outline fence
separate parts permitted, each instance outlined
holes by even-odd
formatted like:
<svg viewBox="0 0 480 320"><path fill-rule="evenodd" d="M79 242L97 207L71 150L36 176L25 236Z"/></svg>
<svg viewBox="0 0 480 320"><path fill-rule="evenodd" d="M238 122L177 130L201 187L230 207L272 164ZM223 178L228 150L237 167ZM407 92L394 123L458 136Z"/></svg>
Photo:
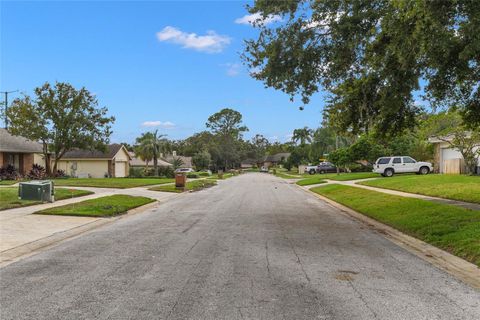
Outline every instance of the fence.
<svg viewBox="0 0 480 320"><path fill-rule="evenodd" d="M442 172L445 174L461 174L465 173L465 166L464 159L460 158L455 159L443 160L443 168Z"/></svg>

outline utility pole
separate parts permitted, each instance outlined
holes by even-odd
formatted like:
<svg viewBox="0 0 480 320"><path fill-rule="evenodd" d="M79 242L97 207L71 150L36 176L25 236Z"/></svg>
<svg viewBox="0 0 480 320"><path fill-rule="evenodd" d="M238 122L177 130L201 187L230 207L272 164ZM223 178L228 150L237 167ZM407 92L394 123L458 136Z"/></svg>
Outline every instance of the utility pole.
<svg viewBox="0 0 480 320"><path fill-rule="evenodd" d="M8 94L16 92L18 92L18 90L13 90L15 91L0 91L0 93L4 93L5 94L5 98L4 102L5 106L4 113L5 111L5 120L4 118L5 124L5 129L8 129L8 119L7 115L8 103Z"/></svg>

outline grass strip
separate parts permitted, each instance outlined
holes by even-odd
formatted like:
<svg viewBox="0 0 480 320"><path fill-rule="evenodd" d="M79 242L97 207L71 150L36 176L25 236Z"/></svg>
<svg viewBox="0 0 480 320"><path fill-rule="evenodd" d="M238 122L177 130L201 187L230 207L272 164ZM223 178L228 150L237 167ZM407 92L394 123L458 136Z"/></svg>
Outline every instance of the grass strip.
<svg viewBox="0 0 480 320"><path fill-rule="evenodd" d="M198 191L216 185L216 180L212 179L201 179L199 180L191 181L187 182L186 187L187 188L182 189L176 188L174 184L171 185L159 186L148 189L150 190L157 191L170 192L174 192L179 193L187 191Z"/></svg>
<svg viewBox="0 0 480 320"><path fill-rule="evenodd" d="M326 183L326 182L323 177L324 176L313 176L315 177L300 180L296 182L297 185L304 186L318 184Z"/></svg>
<svg viewBox="0 0 480 320"><path fill-rule="evenodd" d="M480 203L480 176L452 175L430 174L432 175L398 175L391 178L385 178L361 182L357 183L364 185L413 193L468 202Z"/></svg>
<svg viewBox="0 0 480 320"><path fill-rule="evenodd" d="M85 217L110 217L120 215L131 209L142 206L155 201L155 200L145 197L125 195L113 195L84 201L77 203L56 207L50 208L36 212L34 214L51 215L84 216Z"/></svg>
<svg viewBox="0 0 480 320"><path fill-rule="evenodd" d="M480 266L480 211L470 210L454 206L437 203L419 199L402 197L364 189L348 186L332 184L325 186L313 188L311 190L374 219L412 236Z"/></svg>
<svg viewBox="0 0 480 320"><path fill-rule="evenodd" d="M174 182L174 179L168 178L67 178L65 179L54 179L55 185L62 186L78 186L87 187L110 188L120 188L120 189L137 187L151 185L170 183Z"/></svg>
<svg viewBox="0 0 480 320"><path fill-rule="evenodd" d="M13 209L11 208L23 207L33 205L40 204L43 203L39 201L27 200L18 200L18 188L14 187L6 187L4 188L0 188L0 210ZM93 194L93 192L82 190L71 189L63 188L55 188L55 200L59 200L77 197Z"/></svg>

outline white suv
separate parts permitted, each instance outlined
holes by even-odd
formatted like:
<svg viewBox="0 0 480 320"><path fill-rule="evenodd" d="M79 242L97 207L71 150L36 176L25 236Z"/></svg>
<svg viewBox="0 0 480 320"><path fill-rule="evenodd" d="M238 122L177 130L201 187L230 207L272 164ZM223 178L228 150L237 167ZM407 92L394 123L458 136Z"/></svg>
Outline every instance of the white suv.
<svg viewBox="0 0 480 320"><path fill-rule="evenodd" d="M394 156L392 157L383 157L378 159L374 165L373 172L380 173L382 176L391 177L396 173L408 173L427 174L433 170L432 164L428 162L418 162L412 158L408 156Z"/></svg>

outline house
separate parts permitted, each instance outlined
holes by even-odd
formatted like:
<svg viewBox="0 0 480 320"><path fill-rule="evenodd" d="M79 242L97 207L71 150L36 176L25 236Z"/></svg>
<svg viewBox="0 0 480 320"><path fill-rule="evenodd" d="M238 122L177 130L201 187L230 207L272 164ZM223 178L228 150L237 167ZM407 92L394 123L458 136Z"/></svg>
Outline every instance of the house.
<svg viewBox="0 0 480 320"><path fill-rule="evenodd" d="M182 156L177 155L175 150L173 153L165 156L161 155L161 158L165 161L171 164L173 164L176 159L177 161L177 159L181 161L181 165L177 167L182 168L193 168L192 161L192 157Z"/></svg>
<svg viewBox="0 0 480 320"><path fill-rule="evenodd" d="M20 174L25 174L29 172L34 164L45 166L45 162L44 158L42 145L39 143L20 136L15 136L9 133L6 129L0 128L0 167L5 167L9 165L13 165L17 169Z"/></svg>
<svg viewBox="0 0 480 320"><path fill-rule="evenodd" d="M242 161L241 160L240 167L243 169L247 169L252 168L256 165L257 161L256 159L246 159Z"/></svg>
<svg viewBox="0 0 480 320"><path fill-rule="evenodd" d="M131 158L130 162L129 160L130 167L137 168L153 167L153 160L148 162L148 163L140 158L136 156L134 152L129 152L129 154ZM158 159L157 163L159 167L173 167L173 164L172 164L161 159Z"/></svg>
<svg viewBox="0 0 480 320"><path fill-rule="evenodd" d="M428 141L434 145L434 172L440 173L451 174L458 174L465 173L466 169L462 154L456 149L451 147L451 145L447 142L452 140L452 137L442 137L441 139L436 137L431 137ZM480 173L480 157L477 164L477 173ZM480 147L480 141L479 145L476 149L477 151Z"/></svg>
<svg viewBox="0 0 480 320"><path fill-rule="evenodd" d="M131 158L127 149L122 144L111 144L107 146L106 151L79 150L73 150L66 153L57 164L57 169L62 170L68 175L76 177L90 177L94 178L113 177L126 177L129 173L129 162Z"/></svg>
<svg viewBox="0 0 480 320"><path fill-rule="evenodd" d="M280 163L286 161L290 157L290 153L285 152L283 153L279 153L272 155L265 156L264 159L261 160L258 165L259 167L262 166L269 168L269 167L276 166Z"/></svg>

